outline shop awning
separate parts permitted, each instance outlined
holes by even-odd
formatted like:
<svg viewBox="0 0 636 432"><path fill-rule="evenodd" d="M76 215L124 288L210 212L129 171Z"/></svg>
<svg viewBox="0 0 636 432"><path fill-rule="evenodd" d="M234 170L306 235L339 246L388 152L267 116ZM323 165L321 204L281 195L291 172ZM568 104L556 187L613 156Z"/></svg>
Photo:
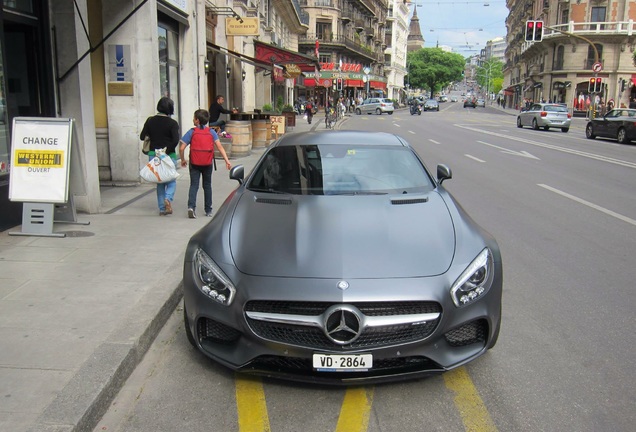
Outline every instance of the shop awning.
<svg viewBox="0 0 636 432"><path fill-rule="evenodd" d="M316 68L320 69L318 59L260 41L255 39L254 41L255 51L255 58L260 61L271 64L275 64L283 66L291 64L298 66L302 72L315 72Z"/></svg>
<svg viewBox="0 0 636 432"><path fill-rule="evenodd" d="M632 74L631 79L634 86L636 86L636 74Z"/></svg>
<svg viewBox="0 0 636 432"><path fill-rule="evenodd" d="M206 42L207 48L211 49L225 55L231 56L254 66L269 70L271 71L273 69L273 65L270 63L262 61L257 59L234 51L214 44L209 42Z"/></svg>
<svg viewBox="0 0 636 432"><path fill-rule="evenodd" d="M370 87L371 87L375 89L386 89L387 85L385 82L377 81L370 81Z"/></svg>

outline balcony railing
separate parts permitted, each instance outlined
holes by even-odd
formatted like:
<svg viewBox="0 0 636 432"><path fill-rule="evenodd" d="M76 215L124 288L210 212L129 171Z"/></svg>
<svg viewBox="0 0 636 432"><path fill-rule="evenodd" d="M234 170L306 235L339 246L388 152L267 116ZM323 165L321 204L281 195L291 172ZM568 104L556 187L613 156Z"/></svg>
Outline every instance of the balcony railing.
<svg viewBox="0 0 636 432"><path fill-rule="evenodd" d="M335 8L336 6L336 0L299 0L301 6L310 7L330 7Z"/></svg>
<svg viewBox="0 0 636 432"><path fill-rule="evenodd" d="M548 28L544 27L543 37L546 38L563 35L558 30L574 34L579 34L583 36L588 35L624 35L631 36L636 34L636 23L633 19L628 21L612 22L590 22L576 23L572 21L566 24L553 25Z"/></svg>
<svg viewBox="0 0 636 432"><path fill-rule="evenodd" d="M315 45L315 41L318 40L321 45L337 45L345 47L374 61L377 57L376 51L373 46L367 45L359 42L359 41L351 39L347 37L338 35L319 35L307 33L309 34L299 36L299 45Z"/></svg>

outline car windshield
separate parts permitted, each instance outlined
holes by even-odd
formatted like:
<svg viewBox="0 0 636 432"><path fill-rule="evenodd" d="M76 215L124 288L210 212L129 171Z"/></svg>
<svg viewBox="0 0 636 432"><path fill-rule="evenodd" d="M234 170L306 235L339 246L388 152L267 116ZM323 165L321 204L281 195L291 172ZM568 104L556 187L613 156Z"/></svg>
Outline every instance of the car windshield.
<svg viewBox="0 0 636 432"><path fill-rule="evenodd" d="M433 189L434 185L423 165L409 147L327 144L325 145L309 145L283 146L272 148L264 157L255 169L254 174L247 185L247 189L260 192L283 193L298 195L360 195L398 193L423 193Z"/></svg>

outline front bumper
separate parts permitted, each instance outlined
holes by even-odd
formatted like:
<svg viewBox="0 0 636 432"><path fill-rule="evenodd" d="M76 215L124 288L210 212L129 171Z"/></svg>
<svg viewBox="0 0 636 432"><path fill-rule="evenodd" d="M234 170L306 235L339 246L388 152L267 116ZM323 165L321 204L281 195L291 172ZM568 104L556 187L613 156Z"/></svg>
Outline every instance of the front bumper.
<svg viewBox="0 0 636 432"><path fill-rule="evenodd" d="M439 373L462 365L482 355L490 346L498 331L501 312L501 273L497 276L489 292L478 302L463 308L454 307L446 289L430 289L440 284L442 277L384 281L371 280L351 281L352 287L344 292L336 288L336 281L315 280L291 281L286 279L243 277L237 288L237 298L229 308L212 302L197 288L188 272L184 272L184 303L188 325L199 349L207 356L236 371L297 381L331 384L395 381ZM311 327L251 318L254 312L265 314L288 314L296 316L318 316L334 305L352 306L368 317L393 317L417 313L438 313L438 317L431 322L408 325L394 324L376 329L360 337L355 343L340 345L330 340L321 328ZM367 371L353 372L324 372L313 369L312 358L315 353L339 354L370 353L373 357L373 368ZM392 286L390 300L386 294L386 286ZM414 295L414 283L418 288L419 296Z"/></svg>

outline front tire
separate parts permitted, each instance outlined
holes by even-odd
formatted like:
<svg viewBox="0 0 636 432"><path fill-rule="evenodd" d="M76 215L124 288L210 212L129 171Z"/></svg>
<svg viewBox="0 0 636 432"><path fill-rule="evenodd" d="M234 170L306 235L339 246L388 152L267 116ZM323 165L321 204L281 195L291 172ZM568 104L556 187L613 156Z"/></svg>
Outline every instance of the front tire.
<svg viewBox="0 0 636 432"><path fill-rule="evenodd" d="M593 132L593 127L591 123L586 126L586 131L585 131L587 139L595 139L596 137L596 136Z"/></svg>
<svg viewBox="0 0 636 432"><path fill-rule="evenodd" d="M563 133L567 133L569 130L569 128L561 128L561 130Z"/></svg>
<svg viewBox="0 0 636 432"><path fill-rule="evenodd" d="M362 113L360 109L358 108L357 107L356 111L355 111L357 115L361 115Z"/></svg>
<svg viewBox="0 0 636 432"><path fill-rule="evenodd" d="M184 312L184 325L186 333L187 338L190 344L196 348L197 346L194 336L191 331L188 318L187 316L187 312L185 306L185 302L184 304L183 310Z"/></svg>
<svg viewBox="0 0 636 432"><path fill-rule="evenodd" d="M622 144L626 144L630 141L627 138L627 134L625 128L621 127L618 131L617 136L617 141Z"/></svg>

